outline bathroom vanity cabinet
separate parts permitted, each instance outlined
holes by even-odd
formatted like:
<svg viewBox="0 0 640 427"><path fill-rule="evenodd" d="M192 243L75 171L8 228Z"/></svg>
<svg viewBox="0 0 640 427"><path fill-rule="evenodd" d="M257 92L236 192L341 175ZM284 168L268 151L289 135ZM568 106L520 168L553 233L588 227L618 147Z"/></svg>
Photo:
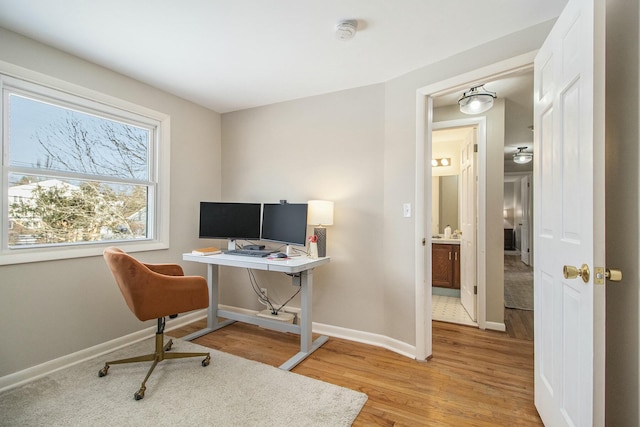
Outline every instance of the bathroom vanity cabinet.
<svg viewBox="0 0 640 427"><path fill-rule="evenodd" d="M441 287L456 289L460 289L460 247L459 243L432 242L432 286Z"/></svg>

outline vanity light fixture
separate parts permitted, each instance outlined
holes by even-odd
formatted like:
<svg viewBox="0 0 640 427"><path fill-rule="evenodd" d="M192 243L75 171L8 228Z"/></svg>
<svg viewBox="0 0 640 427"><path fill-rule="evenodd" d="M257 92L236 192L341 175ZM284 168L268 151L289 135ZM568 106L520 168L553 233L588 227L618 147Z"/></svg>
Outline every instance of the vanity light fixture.
<svg viewBox="0 0 640 427"><path fill-rule="evenodd" d="M518 151L513 155L513 161L518 164L525 164L531 162L533 158L533 153L523 151L527 149L527 147L518 147Z"/></svg>
<svg viewBox="0 0 640 427"><path fill-rule="evenodd" d="M449 158L439 158L435 159L432 159L432 167L439 167L450 166L451 164L451 159Z"/></svg>
<svg viewBox="0 0 640 427"><path fill-rule="evenodd" d="M493 107L494 100L497 96L495 92L485 90L483 85L479 85L471 88L470 90L464 93L458 101L460 111L465 114L478 114L487 111Z"/></svg>

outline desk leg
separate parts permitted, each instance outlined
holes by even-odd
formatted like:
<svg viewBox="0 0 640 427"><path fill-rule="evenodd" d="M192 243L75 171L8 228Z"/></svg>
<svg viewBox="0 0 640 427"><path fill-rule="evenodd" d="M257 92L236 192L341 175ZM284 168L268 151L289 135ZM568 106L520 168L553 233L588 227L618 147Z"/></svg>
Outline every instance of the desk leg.
<svg viewBox="0 0 640 427"><path fill-rule="evenodd" d="M207 310L207 327L183 337L182 340L189 341L214 331L235 322L231 320L220 322L219 323L217 314L219 301L219 284L218 265L208 264L207 275L208 290L210 299L209 306Z"/></svg>
<svg viewBox="0 0 640 427"><path fill-rule="evenodd" d="M290 370L293 368L321 346L328 340L328 336L321 336L314 341L312 335L312 306L313 284L313 269L301 272L301 305L300 328L300 352L281 365L279 369Z"/></svg>

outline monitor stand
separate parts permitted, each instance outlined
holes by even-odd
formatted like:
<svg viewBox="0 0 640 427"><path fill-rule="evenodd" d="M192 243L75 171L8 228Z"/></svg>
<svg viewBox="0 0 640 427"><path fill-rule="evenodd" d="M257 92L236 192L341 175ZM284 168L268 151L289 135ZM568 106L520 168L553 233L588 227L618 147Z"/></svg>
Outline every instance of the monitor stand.
<svg viewBox="0 0 640 427"><path fill-rule="evenodd" d="M235 250L236 248L236 244L235 240L228 240L228 245L227 249L230 251Z"/></svg>
<svg viewBox="0 0 640 427"><path fill-rule="evenodd" d="M285 252L287 256L287 257L291 258L292 257L297 257L301 255L290 246L292 245L288 245L287 243Z"/></svg>

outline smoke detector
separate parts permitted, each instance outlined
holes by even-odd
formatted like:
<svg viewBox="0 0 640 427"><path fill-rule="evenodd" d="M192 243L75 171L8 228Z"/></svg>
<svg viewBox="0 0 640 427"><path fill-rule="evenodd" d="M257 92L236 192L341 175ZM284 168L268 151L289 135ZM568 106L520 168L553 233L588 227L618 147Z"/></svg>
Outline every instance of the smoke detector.
<svg viewBox="0 0 640 427"><path fill-rule="evenodd" d="M336 23L336 38L344 41L349 40L355 36L357 29L358 24L356 20L344 20Z"/></svg>

